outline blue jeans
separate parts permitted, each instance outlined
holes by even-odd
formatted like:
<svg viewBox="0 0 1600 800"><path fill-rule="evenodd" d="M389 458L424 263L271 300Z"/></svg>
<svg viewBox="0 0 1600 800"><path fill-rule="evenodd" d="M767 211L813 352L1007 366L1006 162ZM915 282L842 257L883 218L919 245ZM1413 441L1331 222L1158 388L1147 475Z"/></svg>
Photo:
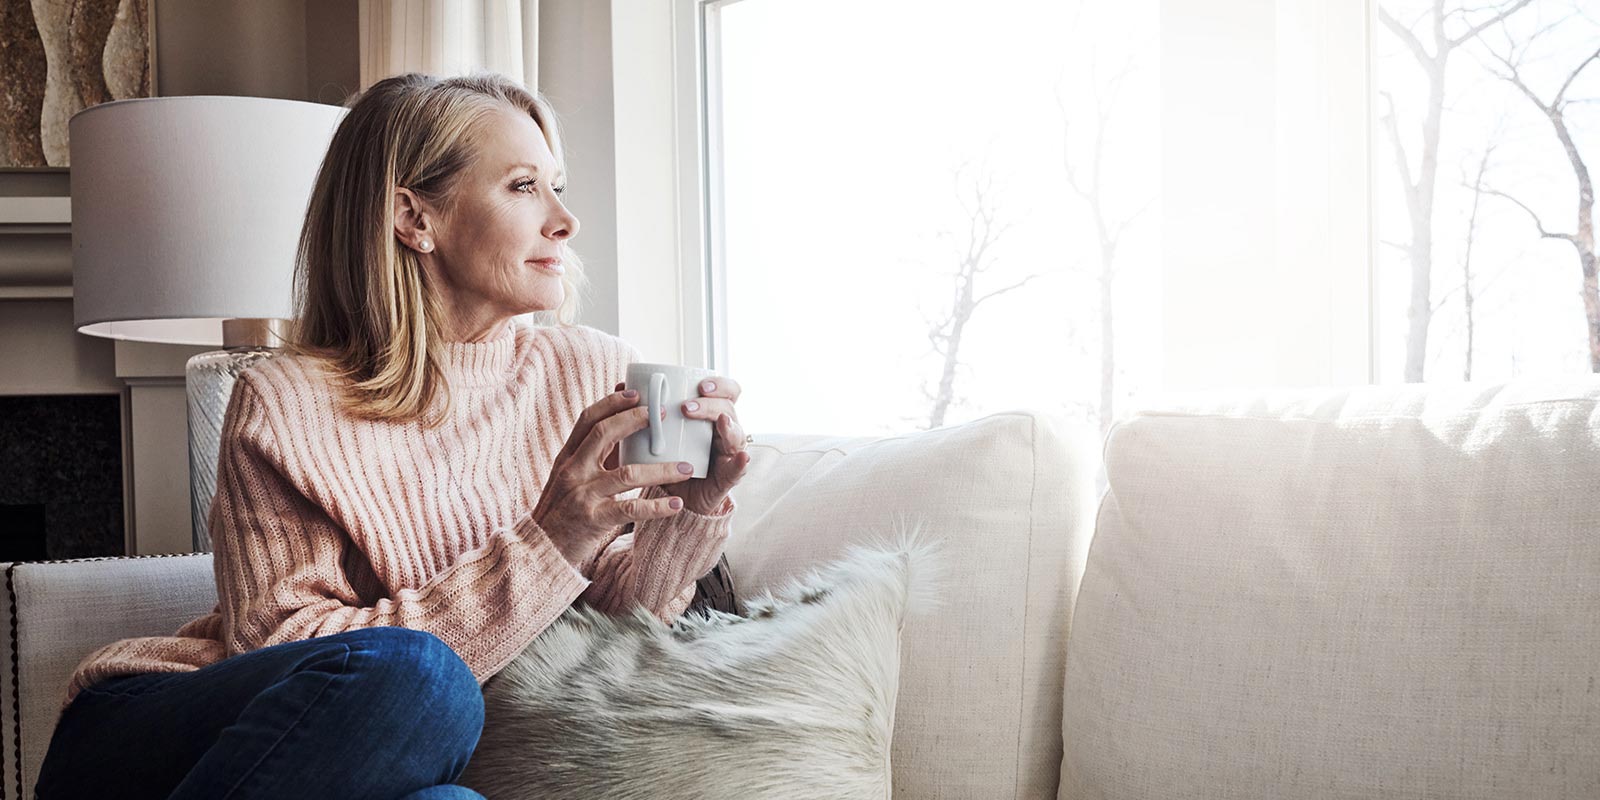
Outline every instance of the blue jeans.
<svg viewBox="0 0 1600 800"><path fill-rule="evenodd" d="M99 797L240 800L248 798L358 798L418 800L483 797L453 782L464 770L483 730L483 693L469 668L450 647L431 633L400 627L376 627L275 645L224 659L195 671L116 676L84 689L66 710L54 732L35 790L38 800Z"/></svg>

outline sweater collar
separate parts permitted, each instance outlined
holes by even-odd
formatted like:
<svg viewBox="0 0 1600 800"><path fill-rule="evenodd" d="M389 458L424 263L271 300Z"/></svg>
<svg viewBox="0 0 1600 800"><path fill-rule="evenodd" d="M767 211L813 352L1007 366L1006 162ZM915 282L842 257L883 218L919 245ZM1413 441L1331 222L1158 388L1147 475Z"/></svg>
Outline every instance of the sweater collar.
<svg viewBox="0 0 1600 800"><path fill-rule="evenodd" d="M445 377L451 388L492 385L506 382L514 356L517 326L513 320L507 320L499 331L489 339L478 342L443 342L440 364Z"/></svg>

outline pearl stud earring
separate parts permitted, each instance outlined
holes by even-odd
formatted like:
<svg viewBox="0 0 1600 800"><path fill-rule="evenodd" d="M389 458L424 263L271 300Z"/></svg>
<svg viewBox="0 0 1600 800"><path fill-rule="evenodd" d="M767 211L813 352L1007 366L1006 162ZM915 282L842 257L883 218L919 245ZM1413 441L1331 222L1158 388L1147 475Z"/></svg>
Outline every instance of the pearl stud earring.
<svg viewBox="0 0 1600 800"><path fill-rule="evenodd" d="M432 244L430 240L420 240L418 247L423 252L431 252L432 248Z"/></svg>

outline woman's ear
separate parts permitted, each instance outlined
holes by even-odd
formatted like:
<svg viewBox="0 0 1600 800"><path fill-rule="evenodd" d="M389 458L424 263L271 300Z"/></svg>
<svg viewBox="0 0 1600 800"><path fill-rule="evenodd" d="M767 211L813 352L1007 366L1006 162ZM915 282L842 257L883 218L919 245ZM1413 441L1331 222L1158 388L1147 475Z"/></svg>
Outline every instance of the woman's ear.
<svg viewBox="0 0 1600 800"><path fill-rule="evenodd" d="M407 246L420 252L431 252L438 244L433 241L435 233L429 220L429 210L426 203L412 191L404 187L397 187L394 196L394 224L396 237Z"/></svg>

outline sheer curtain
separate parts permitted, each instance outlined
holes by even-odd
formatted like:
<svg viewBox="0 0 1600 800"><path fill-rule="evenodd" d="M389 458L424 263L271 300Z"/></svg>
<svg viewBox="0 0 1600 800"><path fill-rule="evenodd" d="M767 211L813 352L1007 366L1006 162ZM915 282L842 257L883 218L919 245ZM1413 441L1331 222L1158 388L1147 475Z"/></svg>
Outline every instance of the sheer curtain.
<svg viewBox="0 0 1600 800"><path fill-rule="evenodd" d="M537 88L537 44L538 0L359 0L360 53L360 77L362 90L383 78L412 71L424 72L442 77L484 70L499 72L522 82L526 87Z"/></svg>
<svg viewBox="0 0 1600 800"><path fill-rule="evenodd" d="M1168 127L1163 139L1165 387L1175 389L1259 384L1284 385L1361 384L1373 379L1373 357L1368 3L1348 0L1239 0L1220 4L1162 0L1162 117Z"/></svg>

